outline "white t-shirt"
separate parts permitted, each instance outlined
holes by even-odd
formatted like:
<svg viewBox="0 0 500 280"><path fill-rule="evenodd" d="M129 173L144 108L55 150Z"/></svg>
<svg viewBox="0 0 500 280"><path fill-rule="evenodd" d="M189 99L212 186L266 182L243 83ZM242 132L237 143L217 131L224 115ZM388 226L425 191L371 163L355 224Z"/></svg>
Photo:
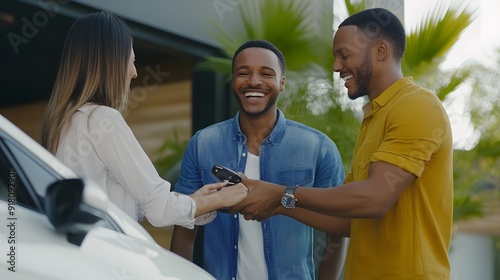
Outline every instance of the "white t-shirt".
<svg viewBox="0 0 500 280"><path fill-rule="evenodd" d="M196 211L196 204L191 197L175 193L170 191L170 183L161 178L149 158L140 145L120 113L112 108L89 103L79 108L74 115L68 128L61 135L56 157L71 168L76 173L83 178L89 179L95 182L105 190L111 201L135 220L140 220L145 215L150 223L155 226L180 225L191 229L195 223L194 215Z"/></svg>
<svg viewBox="0 0 500 280"><path fill-rule="evenodd" d="M237 280L253 280L257 279L262 280L268 279L268 273L264 253L263 235L262 233L261 222L255 221L248 221L244 219L243 215L239 215L238 261L237 272ZM250 179L260 179L259 160L258 156L248 153L247 161L244 174Z"/></svg>

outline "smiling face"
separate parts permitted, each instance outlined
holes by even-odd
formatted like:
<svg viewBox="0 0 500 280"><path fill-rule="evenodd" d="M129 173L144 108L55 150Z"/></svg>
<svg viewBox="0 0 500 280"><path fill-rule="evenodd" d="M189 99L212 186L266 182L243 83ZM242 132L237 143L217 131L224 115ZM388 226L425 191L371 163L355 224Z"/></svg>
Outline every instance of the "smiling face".
<svg viewBox="0 0 500 280"><path fill-rule="evenodd" d="M270 109L276 109L276 102L280 92L284 89L285 78L282 74L278 58L272 51L262 48L251 47L240 52L235 59L232 83L233 92L240 107L240 112L250 116L258 116L270 111Z"/></svg>
<svg viewBox="0 0 500 280"><path fill-rule="evenodd" d="M373 70L371 50L372 46L363 33L359 32L356 26L349 25L339 28L333 40L333 47L335 59L333 66L333 72L340 72L340 76L345 82L345 86L348 90L348 97L353 100L359 97L369 95L370 85L372 81Z"/></svg>

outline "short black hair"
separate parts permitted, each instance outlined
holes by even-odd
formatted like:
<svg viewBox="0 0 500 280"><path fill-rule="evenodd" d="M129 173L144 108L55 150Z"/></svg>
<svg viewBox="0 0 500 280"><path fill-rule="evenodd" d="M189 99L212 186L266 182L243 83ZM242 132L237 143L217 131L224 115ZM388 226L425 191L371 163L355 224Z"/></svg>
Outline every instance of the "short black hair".
<svg viewBox="0 0 500 280"><path fill-rule="evenodd" d="M283 75L285 74L286 64L284 56L278 48L270 42L265 40L250 40L240 46L235 52L232 59L232 68L234 72L234 67L235 59L238 54L244 50L248 48L262 48L267 49L275 53L278 58L278 59L282 74Z"/></svg>
<svg viewBox="0 0 500 280"><path fill-rule="evenodd" d="M398 17L388 10L381 8L374 8L372 9L368 9L357 13L347 18L339 26L339 28L343 26L354 25L364 33L372 40L380 39L384 39L388 41L393 45L395 57L401 59L404 53L406 45L406 36L404 27Z"/></svg>

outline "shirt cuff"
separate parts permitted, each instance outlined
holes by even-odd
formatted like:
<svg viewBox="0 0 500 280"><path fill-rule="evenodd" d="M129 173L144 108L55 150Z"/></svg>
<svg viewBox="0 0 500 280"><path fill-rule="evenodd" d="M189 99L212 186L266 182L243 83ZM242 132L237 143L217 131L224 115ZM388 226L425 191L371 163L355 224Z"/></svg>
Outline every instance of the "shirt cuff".
<svg viewBox="0 0 500 280"><path fill-rule="evenodd" d="M208 213L207 213L200 216L195 219L195 225L197 225L199 226L207 224L214 220L217 216L217 211L213 211Z"/></svg>

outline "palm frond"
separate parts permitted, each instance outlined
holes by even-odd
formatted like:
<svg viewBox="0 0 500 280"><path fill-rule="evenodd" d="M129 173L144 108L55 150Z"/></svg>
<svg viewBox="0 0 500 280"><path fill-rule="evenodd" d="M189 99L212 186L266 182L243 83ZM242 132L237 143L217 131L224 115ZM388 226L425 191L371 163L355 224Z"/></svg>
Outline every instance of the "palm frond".
<svg viewBox="0 0 500 280"><path fill-rule="evenodd" d="M207 31L218 43L223 52L227 57L231 57L234 53L241 42L242 41L246 40L247 37L243 34L240 33L236 34L231 33L214 20L211 21L214 30Z"/></svg>
<svg viewBox="0 0 500 280"><path fill-rule="evenodd" d="M349 15L352 15L356 13L366 9L367 8L366 1L354 1L354 2L349 0L345 0L345 4Z"/></svg>
<svg viewBox="0 0 500 280"><path fill-rule="evenodd" d="M424 76L418 76L417 74L419 84L435 93L438 98L443 102L448 96L448 95L456 91L459 87L463 85L465 81L470 78L473 67L467 65L463 65L460 69L443 70L437 69L433 71L431 76L430 71Z"/></svg>
<svg viewBox="0 0 500 280"><path fill-rule="evenodd" d="M441 4L422 19L418 28L410 33L407 37L407 45L405 54L403 60L403 71L407 76L408 73L417 78L425 73L430 69L437 69L437 67L444 59L451 48L457 41L462 33L472 22L475 18L474 11L469 11L468 7L462 7L457 4L448 7L447 5Z"/></svg>
<svg viewBox="0 0 500 280"><path fill-rule="evenodd" d="M313 61L317 60L318 56L314 49L313 32L309 23L309 19L308 15L310 11L310 7L306 2L298 1L292 1L281 0L277 1L266 1L262 7L262 28L261 32L256 32L256 34L260 34L262 39L270 41L274 44L286 55L287 63L287 68L293 71L298 70L308 65Z"/></svg>
<svg viewBox="0 0 500 280"><path fill-rule="evenodd" d="M205 61L200 62L195 65L195 69L201 71L206 70L215 71L221 74L228 80L231 78L232 73L231 68L232 61L233 60L228 57L224 57L208 56Z"/></svg>
<svg viewBox="0 0 500 280"><path fill-rule="evenodd" d="M458 70L460 71L453 71L453 73L448 76L449 78L447 83L439 86L435 92L437 96L441 101L445 100L448 95L456 90L470 75L470 71L462 71Z"/></svg>
<svg viewBox="0 0 500 280"><path fill-rule="evenodd" d="M316 18L311 18L310 14L311 5L305 2L296 0L291 1L285 0L266 1L260 0L243 2L240 6L240 13L243 25L243 31L236 34L231 34L220 25L212 20L215 30L210 33L213 37L220 45L226 57L222 58L209 57L206 61L197 66L198 69L209 69L219 71L225 75L230 74L231 58L233 54L240 45L245 42L252 39L261 39L270 41L280 49L286 57L287 65L287 69L294 70L298 70L312 63L325 60L321 54L325 44L321 44L322 48L319 48L314 36L318 34L311 23Z"/></svg>

